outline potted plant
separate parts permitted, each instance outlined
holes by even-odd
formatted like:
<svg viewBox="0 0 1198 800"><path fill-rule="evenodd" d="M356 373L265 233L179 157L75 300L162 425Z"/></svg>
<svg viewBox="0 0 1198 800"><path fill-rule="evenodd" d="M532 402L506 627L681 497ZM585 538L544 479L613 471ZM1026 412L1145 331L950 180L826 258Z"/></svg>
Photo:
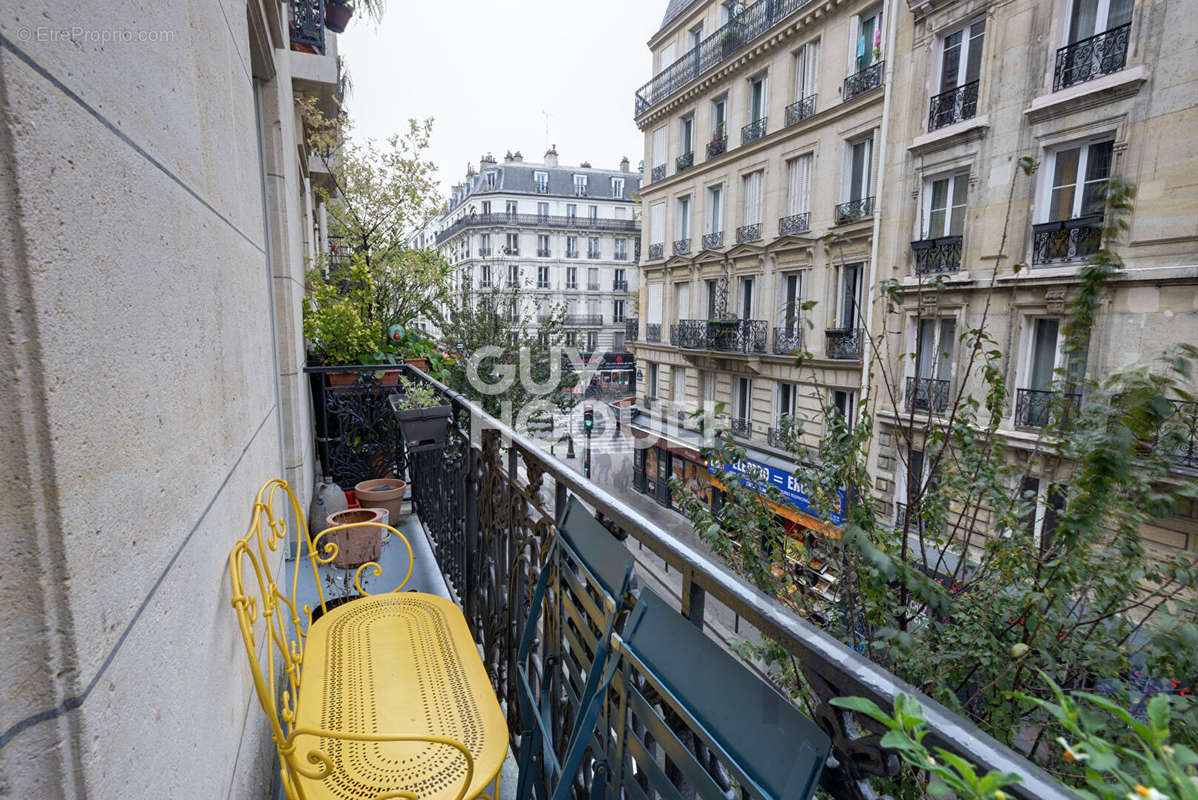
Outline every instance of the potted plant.
<svg viewBox="0 0 1198 800"><path fill-rule="evenodd" d="M325 9L325 27L336 33L343 33L352 17L355 9L345 0L326 0Z"/></svg>
<svg viewBox="0 0 1198 800"><path fill-rule="evenodd" d="M323 544L328 543L335 545L337 551L332 561L332 566L342 569L355 568L369 562L376 562L381 555L382 529L376 525L362 523L381 523L383 514L379 508L358 508L334 512L328 515L328 529L343 526L350 526L327 534L317 546L317 552L320 557L326 557Z"/></svg>
<svg viewBox="0 0 1198 800"><path fill-rule="evenodd" d="M442 448L447 445L452 406L443 402L430 386L424 383L401 378L400 382L402 391L392 396L390 401L399 421L409 453Z"/></svg>

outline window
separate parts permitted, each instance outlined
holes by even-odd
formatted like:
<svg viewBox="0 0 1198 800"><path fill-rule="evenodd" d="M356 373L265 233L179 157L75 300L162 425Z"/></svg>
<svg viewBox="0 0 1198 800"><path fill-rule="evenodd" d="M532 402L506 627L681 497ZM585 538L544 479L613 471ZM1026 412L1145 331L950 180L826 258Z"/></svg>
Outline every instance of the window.
<svg viewBox="0 0 1198 800"><path fill-rule="evenodd" d="M519 256L519 236L515 233L508 233L506 236L506 244L504 254L510 256Z"/></svg>
<svg viewBox="0 0 1198 800"><path fill-rule="evenodd" d="M932 239L947 236L962 236L968 196L968 175L963 173L929 180L925 185L924 224L924 239Z"/></svg>
<svg viewBox="0 0 1198 800"><path fill-rule="evenodd" d="M591 331L586 333L586 348L588 352L594 353L598 348L598 333L594 331Z"/></svg>
<svg viewBox="0 0 1198 800"><path fill-rule="evenodd" d="M752 384L751 379L744 377L738 377L736 387L734 413L735 419L747 422L751 420L752 416L751 401L752 403Z"/></svg>
<svg viewBox="0 0 1198 800"><path fill-rule="evenodd" d="M939 93L947 92L978 80L980 73L984 35L984 18L944 37L942 41L942 53L940 70Z"/></svg>
<svg viewBox="0 0 1198 800"><path fill-rule="evenodd" d="M1056 318L1037 318L1031 322L1031 345L1028 357L1026 388L1037 391L1048 391L1055 378L1055 373L1060 355L1058 347L1060 320Z"/></svg>
<svg viewBox="0 0 1198 800"><path fill-rule="evenodd" d="M1072 44L1126 24L1130 23L1134 4L1132 0L1072 0L1070 11L1067 44Z"/></svg>
<svg viewBox="0 0 1198 800"><path fill-rule="evenodd" d="M619 199L624 197L625 178L612 177L611 180L611 185L612 197Z"/></svg>
<svg viewBox="0 0 1198 800"><path fill-rule="evenodd" d="M485 215L491 214L491 201L486 200L481 202L481 213Z"/></svg>
<svg viewBox="0 0 1198 800"><path fill-rule="evenodd" d="M659 381L658 364L650 361L647 366L647 398L656 400L658 396L658 385Z"/></svg>
<svg viewBox="0 0 1198 800"><path fill-rule="evenodd" d="M588 237L588 259L596 259L600 258L600 246L598 237Z"/></svg>
<svg viewBox="0 0 1198 800"><path fill-rule="evenodd" d="M491 264L481 264L480 275L480 282L479 284L481 288L489 288L491 285Z"/></svg>
<svg viewBox="0 0 1198 800"><path fill-rule="evenodd" d="M587 289L591 291L596 291L600 289L599 280L599 271L597 267L588 268L588 282Z"/></svg>
<svg viewBox="0 0 1198 800"><path fill-rule="evenodd" d="M615 246L614 259L620 261L627 259L627 240L622 238L615 239Z"/></svg>
<svg viewBox="0 0 1198 800"><path fill-rule="evenodd" d="M703 400L706 407L715 403L716 395L716 374L712 372L704 372L702 378Z"/></svg>
<svg viewBox="0 0 1198 800"><path fill-rule="evenodd" d="M650 207L650 241L651 245L664 244L665 238L665 203L657 203Z"/></svg>
<svg viewBox="0 0 1198 800"><path fill-rule="evenodd" d="M681 150L683 156L693 152L694 116L688 116L680 119L680 128Z"/></svg>
<svg viewBox="0 0 1198 800"><path fill-rule="evenodd" d="M534 171L534 179L536 186L537 193L548 193L549 185L549 176L547 172L539 171Z"/></svg>
<svg viewBox="0 0 1198 800"><path fill-rule="evenodd" d="M777 386L776 403L776 415L777 427L784 427L796 418L798 387L795 383L779 382Z"/></svg>
<svg viewBox="0 0 1198 800"><path fill-rule="evenodd" d="M566 270L566 289L577 289L577 267L570 266Z"/></svg>
<svg viewBox="0 0 1198 800"><path fill-rule="evenodd" d="M491 254L491 245L490 234L486 233L480 234L480 249L479 253L480 257L489 257Z"/></svg>
<svg viewBox="0 0 1198 800"><path fill-rule="evenodd" d="M538 249L537 253L538 257L549 257L550 255L549 235L545 234L538 234Z"/></svg>
<svg viewBox="0 0 1198 800"><path fill-rule="evenodd" d="M818 80L819 42L816 40L803 45L795 57L796 68L795 79L795 91L794 100L797 101L817 95Z"/></svg>
<svg viewBox="0 0 1198 800"><path fill-rule="evenodd" d="M788 217L809 213L810 204L812 166L812 154L805 154L787 162L788 174L788 188L786 213Z"/></svg>
<svg viewBox="0 0 1198 800"><path fill-rule="evenodd" d="M690 236L690 196L678 197L676 202L675 235L676 240L685 240L689 242Z"/></svg>
<svg viewBox="0 0 1198 800"><path fill-rule="evenodd" d="M726 98L720 98L712 102L711 116L712 122L712 134L713 140L726 136L727 108L727 102Z"/></svg>
<svg viewBox="0 0 1198 800"><path fill-rule="evenodd" d="M669 42L662 50L659 54L658 71L662 71L676 61L676 46L674 42Z"/></svg>
<svg viewBox="0 0 1198 800"><path fill-rule="evenodd" d="M790 272L782 274L782 299L778 317L779 322L785 336L793 338L801 335L800 321L802 298L802 272Z"/></svg>
<svg viewBox="0 0 1198 800"><path fill-rule="evenodd" d="M614 276L615 288L618 290L625 290L627 286L626 275L626 270L622 268L618 268L614 270ZM625 240L617 240L617 242L623 241Z"/></svg>
<svg viewBox="0 0 1198 800"><path fill-rule="evenodd" d="M721 27L731 21L736 14L736 8L737 4L736 0L728 0L728 2L721 3L718 9L718 22Z"/></svg>
<svg viewBox="0 0 1198 800"><path fill-rule="evenodd" d="M708 207L707 222L707 233L717 233L722 232L722 186L718 186L709 187L707 191L707 203Z"/></svg>
<svg viewBox="0 0 1198 800"><path fill-rule="evenodd" d="M546 202L537 202L537 216L543 220L549 216L549 204Z"/></svg>
<svg viewBox="0 0 1198 800"><path fill-rule="evenodd" d="M577 347L578 343L578 336L576 331L566 331L566 345L572 348Z"/></svg>
<svg viewBox="0 0 1198 800"><path fill-rule="evenodd" d="M1048 552L1053 544L1054 535L1067 502L1068 487L1063 484L1050 484L1045 492L1041 493L1041 479L1033 476L1024 476L1021 482L1021 492L1024 498L1031 501L1029 513L1025 518L1026 530L1033 543L1037 545L1042 553Z"/></svg>
<svg viewBox="0 0 1198 800"><path fill-rule="evenodd" d="M625 336L624 332L614 332L612 335L612 352L626 352L625 341Z"/></svg>
<svg viewBox="0 0 1198 800"><path fill-rule="evenodd" d="M767 78L764 74L749 80L748 124L755 123L762 119L765 115L767 92Z"/></svg>
<svg viewBox="0 0 1198 800"><path fill-rule="evenodd" d="M654 130L652 137L652 162L653 170L651 180L661 180L664 176L665 169L668 158L668 126L662 126Z"/></svg>
<svg viewBox="0 0 1198 800"><path fill-rule="evenodd" d="M506 214L509 216L515 216L518 212L518 201L514 200L507 200L505 204L506 206Z"/></svg>
<svg viewBox="0 0 1198 800"><path fill-rule="evenodd" d="M674 404L677 409L682 409L685 400L686 378L686 367L675 366L671 368L671 378L673 398Z"/></svg>
<svg viewBox="0 0 1198 800"><path fill-rule="evenodd" d="M627 209L623 206L619 206L614 209L614 215L616 220L622 220L626 218L626 213Z"/></svg>
<svg viewBox="0 0 1198 800"><path fill-rule="evenodd" d="M720 280L716 279L705 280L707 320L717 319L721 314L720 292Z"/></svg>
<svg viewBox="0 0 1198 800"><path fill-rule="evenodd" d="M507 287L516 287L519 283L519 275L520 269L519 265L511 264L508 266Z"/></svg>
<svg viewBox="0 0 1198 800"><path fill-rule="evenodd" d="M572 220L576 219L577 215L577 204L567 204L566 209L566 215L568 219Z"/></svg>
<svg viewBox="0 0 1198 800"><path fill-rule="evenodd" d="M588 176L584 175L574 175L573 179L574 189L574 195L584 197L588 195Z"/></svg>
<svg viewBox="0 0 1198 800"><path fill-rule="evenodd" d="M537 285L538 289L550 289L550 268L547 266L539 266L537 274Z"/></svg>
<svg viewBox="0 0 1198 800"><path fill-rule="evenodd" d="M855 329L859 323L859 308L862 286L863 265L859 263L841 266L838 270L840 276L837 310L837 321L841 330Z"/></svg>
<svg viewBox="0 0 1198 800"><path fill-rule="evenodd" d="M494 190L496 186L497 173L494 171L489 171L485 173L485 183L488 190Z"/></svg>
<svg viewBox="0 0 1198 800"><path fill-rule="evenodd" d="M871 136L848 143L846 157L847 163L845 176L847 180L844 189L844 196L847 201L858 201L871 196L872 178L872 150L873 140Z"/></svg>
<svg viewBox="0 0 1198 800"><path fill-rule="evenodd" d="M675 320L681 320L686 319L690 317L689 283L683 282L674 283L675 311Z"/></svg>
<svg viewBox="0 0 1198 800"><path fill-rule="evenodd" d="M916 332L919 340L914 344L918 354L915 366L917 383L908 389L906 402L917 410L941 412L947 408L949 384L952 372L952 363L955 346L955 318L928 318L918 320Z"/></svg>
<svg viewBox="0 0 1198 800"><path fill-rule="evenodd" d="M855 18L857 33L855 47L853 51L855 58L855 72L861 72L881 60L883 43L882 28L882 14L881 9L867 13Z"/></svg>
<svg viewBox="0 0 1198 800"><path fill-rule="evenodd" d="M1088 144L1068 147L1057 150L1049 154L1051 182L1044 221L1070 220L1093 215L1101 215L1104 210L1106 188L1111 175L1113 156L1113 141L1108 140Z"/></svg>
<svg viewBox="0 0 1198 800"><path fill-rule="evenodd" d="M569 236L566 241L567 245L566 252L566 258L579 258L578 247L578 236Z"/></svg>
<svg viewBox="0 0 1198 800"><path fill-rule="evenodd" d="M624 321L625 317L625 300L613 300L613 322L619 323Z"/></svg>
<svg viewBox="0 0 1198 800"><path fill-rule="evenodd" d="M598 219L598 207L594 205L588 206L588 215L589 219L593 222Z"/></svg>
<svg viewBox="0 0 1198 800"><path fill-rule="evenodd" d="M753 278L749 277L742 277L740 280L740 290L739 294L741 319L746 320L753 319L754 315L754 294L755 282Z"/></svg>
<svg viewBox="0 0 1198 800"><path fill-rule="evenodd" d="M846 426L852 427L855 420L855 394L852 390L832 389L830 393L830 412L836 414L845 421Z"/></svg>
<svg viewBox="0 0 1198 800"><path fill-rule="evenodd" d="M743 189L744 201L743 216L745 226L758 226L762 223L763 187L764 170L757 170L743 177Z"/></svg>

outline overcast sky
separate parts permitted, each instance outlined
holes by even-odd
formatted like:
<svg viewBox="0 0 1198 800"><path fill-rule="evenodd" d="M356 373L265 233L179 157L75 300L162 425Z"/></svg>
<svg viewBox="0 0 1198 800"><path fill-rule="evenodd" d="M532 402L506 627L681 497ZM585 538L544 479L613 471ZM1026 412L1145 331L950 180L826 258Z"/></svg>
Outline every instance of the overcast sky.
<svg viewBox="0 0 1198 800"><path fill-rule="evenodd" d="M435 118L431 153L444 189L463 178L468 161L477 168L479 156L489 150L501 161L505 150L521 150L527 161L541 161L546 148L546 121L542 111L549 114L548 144L556 143L562 165L576 165L585 160L597 168L617 168L621 156L628 155L635 170L643 154L643 136L633 123L634 91L651 78L651 58L646 42L659 26L667 0L519 0L502 4L491 0L437 0L433 2L389 1L381 25L356 16L338 42L354 84L348 106L358 137L382 138L405 129L408 118Z"/></svg>

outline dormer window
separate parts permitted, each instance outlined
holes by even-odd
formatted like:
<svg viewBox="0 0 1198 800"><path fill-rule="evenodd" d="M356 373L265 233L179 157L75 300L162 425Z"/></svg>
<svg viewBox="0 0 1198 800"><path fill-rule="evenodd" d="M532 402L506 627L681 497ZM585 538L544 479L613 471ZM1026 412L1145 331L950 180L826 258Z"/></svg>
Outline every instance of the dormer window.
<svg viewBox="0 0 1198 800"><path fill-rule="evenodd" d="M548 193L549 187L549 176L547 172L537 171L533 174L537 192L543 194Z"/></svg>
<svg viewBox="0 0 1198 800"><path fill-rule="evenodd" d="M497 174L495 171L489 171L485 173L485 182L488 190L494 190L496 186Z"/></svg>
<svg viewBox="0 0 1198 800"><path fill-rule="evenodd" d="M616 177L611 179L612 195L615 198L623 198L624 194L624 188L625 182L624 178L620 178Z"/></svg>
<svg viewBox="0 0 1198 800"><path fill-rule="evenodd" d="M584 197L588 195L588 176L584 175L574 175L574 195Z"/></svg>

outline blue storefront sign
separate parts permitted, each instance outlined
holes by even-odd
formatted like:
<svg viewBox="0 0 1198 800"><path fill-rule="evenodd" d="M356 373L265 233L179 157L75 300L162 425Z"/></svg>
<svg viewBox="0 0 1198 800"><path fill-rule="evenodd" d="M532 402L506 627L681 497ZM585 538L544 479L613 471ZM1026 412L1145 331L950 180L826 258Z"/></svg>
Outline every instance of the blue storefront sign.
<svg viewBox="0 0 1198 800"><path fill-rule="evenodd" d="M842 490L837 491L837 510L823 514L815 509L810 497L809 488L792 473L751 459L744 459L724 466L722 470L740 475L742 484L762 491L766 485L774 486L789 503L804 513L835 526L843 526L845 511L845 496ZM715 473L715 468L709 465L709 470Z"/></svg>

